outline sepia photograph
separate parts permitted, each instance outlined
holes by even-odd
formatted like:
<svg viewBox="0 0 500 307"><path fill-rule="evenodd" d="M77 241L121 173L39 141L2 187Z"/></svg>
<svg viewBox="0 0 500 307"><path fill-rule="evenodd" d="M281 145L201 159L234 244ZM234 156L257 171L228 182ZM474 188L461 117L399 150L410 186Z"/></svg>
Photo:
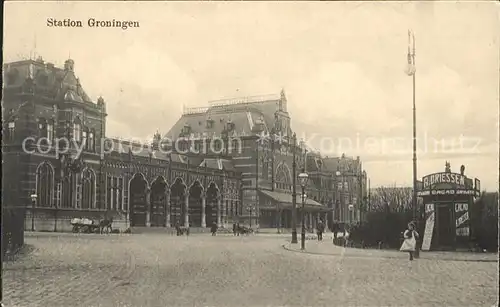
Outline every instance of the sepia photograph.
<svg viewBox="0 0 500 307"><path fill-rule="evenodd" d="M391 306L499 306L498 229L500 173L500 6L495 1L185 1L7 1L4 6L2 92L2 186L1 191L2 307L140 307Z"/></svg>

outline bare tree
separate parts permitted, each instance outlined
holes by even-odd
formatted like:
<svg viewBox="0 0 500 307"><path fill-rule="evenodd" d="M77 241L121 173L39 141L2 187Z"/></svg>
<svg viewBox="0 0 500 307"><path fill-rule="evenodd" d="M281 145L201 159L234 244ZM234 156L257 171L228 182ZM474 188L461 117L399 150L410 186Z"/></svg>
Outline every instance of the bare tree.
<svg viewBox="0 0 500 307"><path fill-rule="evenodd" d="M386 187L382 186L375 189L371 194L370 205L372 211L402 211L411 209L412 205L412 187L398 187L394 186L390 187Z"/></svg>

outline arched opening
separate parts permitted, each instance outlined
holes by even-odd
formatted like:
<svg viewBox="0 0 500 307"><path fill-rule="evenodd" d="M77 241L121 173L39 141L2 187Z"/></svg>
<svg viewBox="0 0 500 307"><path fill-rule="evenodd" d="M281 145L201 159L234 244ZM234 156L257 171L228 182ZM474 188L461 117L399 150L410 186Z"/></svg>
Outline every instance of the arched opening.
<svg viewBox="0 0 500 307"><path fill-rule="evenodd" d="M38 166L36 176L36 185L37 189L38 201L37 205L43 207L51 207L53 202L54 180L54 171L51 165L46 162L44 162Z"/></svg>
<svg viewBox="0 0 500 307"><path fill-rule="evenodd" d="M82 208L85 209L91 209L95 208L95 194L96 184L95 180L96 180L95 174L93 170L86 168L82 173Z"/></svg>
<svg viewBox="0 0 500 307"><path fill-rule="evenodd" d="M181 178L177 178L174 183L171 187L170 192L170 210L171 220L173 225L184 225L186 211L185 200L186 186Z"/></svg>
<svg viewBox="0 0 500 307"><path fill-rule="evenodd" d="M166 211L167 193L168 189L167 184L164 178L160 176L152 183L151 188L151 226L163 227L166 226Z"/></svg>
<svg viewBox="0 0 500 307"><path fill-rule="evenodd" d="M207 190L206 197L206 225L207 227L211 227L214 223L217 223L217 201L219 193L219 190L215 183L212 182L209 186Z"/></svg>
<svg viewBox="0 0 500 307"><path fill-rule="evenodd" d="M276 172L275 180L276 186L277 189L286 191L291 190L291 178L290 171L286 165L286 164L282 163L277 167Z"/></svg>
<svg viewBox="0 0 500 307"><path fill-rule="evenodd" d="M197 227L201 227L202 217L202 194L203 188L199 182L200 181L195 181L189 190L189 210L190 222L192 226Z"/></svg>
<svg viewBox="0 0 500 307"><path fill-rule="evenodd" d="M148 185L146 180L142 174L135 174L131 181L130 180L129 189L130 197L129 201L130 207L130 226L146 226L146 217L148 208L147 207L147 202L146 198Z"/></svg>

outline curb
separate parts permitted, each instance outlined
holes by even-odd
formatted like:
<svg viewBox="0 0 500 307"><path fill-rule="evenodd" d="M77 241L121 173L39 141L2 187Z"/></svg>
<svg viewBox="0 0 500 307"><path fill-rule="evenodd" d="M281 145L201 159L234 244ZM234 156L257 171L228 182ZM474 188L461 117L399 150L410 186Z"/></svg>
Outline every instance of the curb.
<svg viewBox="0 0 500 307"><path fill-rule="evenodd" d="M384 259L403 259L402 257L386 256L376 256L354 255L347 255L324 253L305 251L298 250L292 249L288 247L285 244L281 246L285 250L298 253L316 255L330 256L339 257L368 258L373 259L373 258ZM498 260L482 259L467 259L445 258L440 258L436 259L424 258L420 257L419 260L439 260L444 261L467 262L484 262L489 263L498 262Z"/></svg>

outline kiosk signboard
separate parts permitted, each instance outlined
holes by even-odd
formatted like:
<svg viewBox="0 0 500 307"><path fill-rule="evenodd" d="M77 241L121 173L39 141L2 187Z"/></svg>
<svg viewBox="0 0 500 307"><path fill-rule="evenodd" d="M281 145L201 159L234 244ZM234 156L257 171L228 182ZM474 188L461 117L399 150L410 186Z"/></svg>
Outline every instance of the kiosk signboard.
<svg viewBox="0 0 500 307"><path fill-rule="evenodd" d="M431 246L431 244L434 228L435 219L434 204L430 203L425 205L426 217L426 222L423 239L421 249L424 251L429 251Z"/></svg>
<svg viewBox="0 0 500 307"><path fill-rule="evenodd" d="M456 236L462 237L466 237L469 236L470 231L469 230L469 216L468 203L455 203L456 228Z"/></svg>

